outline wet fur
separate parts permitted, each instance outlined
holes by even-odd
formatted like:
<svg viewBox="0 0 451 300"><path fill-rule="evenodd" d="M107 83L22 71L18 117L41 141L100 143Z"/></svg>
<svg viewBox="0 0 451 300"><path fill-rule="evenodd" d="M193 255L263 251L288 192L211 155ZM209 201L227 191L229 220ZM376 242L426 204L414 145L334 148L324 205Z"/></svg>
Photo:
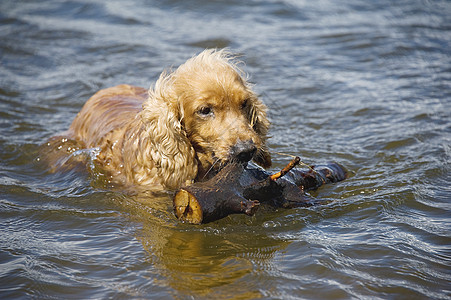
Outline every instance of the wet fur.
<svg viewBox="0 0 451 300"><path fill-rule="evenodd" d="M269 123L266 117L266 108L251 89L230 53L226 51L207 50L190 59L173 72L163 72L153 87L148 90L128 85L121 85L99 91L88 100L75 118L68 131L52 140L68 139L77 143L77 149L86 149L97 148L98 152L94 160L95 165L111 177L113 181L125 185L149 185L163 189L174 189L194 181L203 179L233 158L232 148L241 141L251 141L258 148L253 160L264 167L270 167L271 159L265 145Z"/></svg>

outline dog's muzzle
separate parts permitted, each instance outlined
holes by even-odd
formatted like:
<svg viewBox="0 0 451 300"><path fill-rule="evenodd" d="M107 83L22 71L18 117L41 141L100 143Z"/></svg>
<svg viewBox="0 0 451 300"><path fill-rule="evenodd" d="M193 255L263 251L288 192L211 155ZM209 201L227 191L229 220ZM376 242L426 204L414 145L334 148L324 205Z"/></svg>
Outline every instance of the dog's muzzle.
<svg viewBox="0 0 451 300"><path fill-rule="evenodd" d="M231 155L232 159L234 159L240 162L245 163L249 162L253 157L255 154L257 150L257 148L252 140L248 140L246 141L239 141L232 147L231 151Z"/></svg>

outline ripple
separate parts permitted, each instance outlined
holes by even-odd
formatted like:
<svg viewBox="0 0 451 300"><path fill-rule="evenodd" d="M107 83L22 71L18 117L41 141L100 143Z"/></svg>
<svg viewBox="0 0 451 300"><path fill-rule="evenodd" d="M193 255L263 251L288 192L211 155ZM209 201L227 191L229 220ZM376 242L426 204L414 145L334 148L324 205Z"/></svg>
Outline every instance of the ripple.
<svg viewBox="0 0 451 300"><path fill-rule="evenodd" d="M0 263L1 297L6 298L144 298L286 299L371 298L449 298L450 230L450 113L449 1L400 2L382 1L212 1L198 0L191 2L176 0L150 4L140 1L97 3L73 0L69 1L24 2L0 1L1 46L0 95L0 215ZM129 195L122 191L108 190L103 180L83 169L51 173L37 160L39 146L50 136L66 129L87 98L99 89L123 83L150 86L163 69L178 65L205 47L231 47L241 55L256 90L267 105L272 126L269 141L275 169L286 163L286 156L274 152L301 155L304 162L315 164L332 160L345 164L350 176L345 181L310 192L311 196L327 201L326 205L288 210L261 208L255 216L234 215L202 226L182 225L173 217L170 193Z"/></svg>
<svg viewBox="0 0 451 300"><path fill-rule="evenodd" d="M230 47L231 41L226 38L216 38L214 39L210 39L198 41L187 44L189 46L196 47L204 49L209 48L218 48L218 49Z"/></svg>

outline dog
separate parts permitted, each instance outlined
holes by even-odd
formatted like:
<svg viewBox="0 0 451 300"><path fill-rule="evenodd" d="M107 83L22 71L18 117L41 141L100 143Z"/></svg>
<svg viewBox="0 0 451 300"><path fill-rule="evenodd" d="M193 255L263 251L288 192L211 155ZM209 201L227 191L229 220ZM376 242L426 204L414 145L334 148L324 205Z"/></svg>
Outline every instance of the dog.
<svg viewBox="0 0 451 300"><path fill-rule="evenodd" d="M271 167L271 158L266 143L269 124L266 113L267 109L254 93L243 72L239 67L240 61L226 49L219 50L207 49L188 60L173 71L166 71L161 74L155 84L149 90L129 85L121 85L100 90L86 102L66 132L58 137L64 141L68 140L77 145L71 149L98 149L92 162L115 182L127 186L152 186L157 189L172 190L196 181L205 180L215 174L226 164L234 160L244 164L251 160L264 168Z"/></svg>

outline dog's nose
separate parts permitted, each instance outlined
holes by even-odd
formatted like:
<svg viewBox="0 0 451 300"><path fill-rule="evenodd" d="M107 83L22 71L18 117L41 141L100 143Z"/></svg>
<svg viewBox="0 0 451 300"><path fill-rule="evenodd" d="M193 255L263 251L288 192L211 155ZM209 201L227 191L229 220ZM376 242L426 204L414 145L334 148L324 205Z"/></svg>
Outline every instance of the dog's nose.
<svg viewBox="0 0 451 300"><path fill-rule="evenodd" d="M240 162L244 162L245 163L251 160L256 152L257 148L252 140L249 140L245 141L238 141L234 146L232 149L232 156Z"/></svg>

